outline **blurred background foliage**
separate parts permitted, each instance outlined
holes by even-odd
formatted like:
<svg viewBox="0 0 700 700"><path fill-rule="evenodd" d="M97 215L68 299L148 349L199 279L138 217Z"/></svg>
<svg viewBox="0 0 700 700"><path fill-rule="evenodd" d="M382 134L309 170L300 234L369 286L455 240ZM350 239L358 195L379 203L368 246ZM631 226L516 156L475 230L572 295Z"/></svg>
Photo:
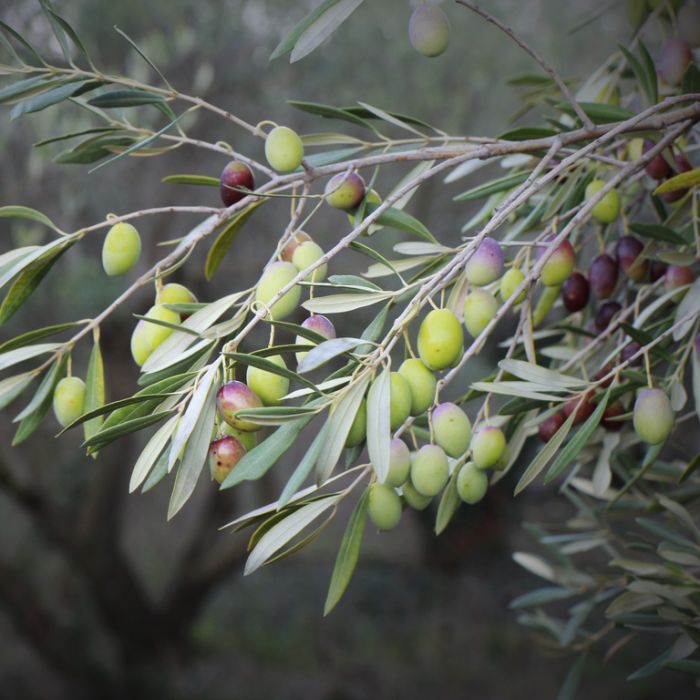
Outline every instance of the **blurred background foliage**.
<svg viewBox="0 0 700 700"><path fill-rule="evenodd" d="M265 482L221 494L202 478L196 497L170 525L165 522L168 488L127 497L128 480L140 438L110 446L97 461L82 456L75 434L53 441L57 426L49 422L22 448L10 449L11 425L0 423L0 698L289 698L335 700L361 698L487 698L556 697L571 659L541 655L508 609L509 601L536 582L510 559L513 550L533 545L519 525L524 520L562 522L571 511L551 490L531 488L514 502L509 479L490 492L485 502L462 513L439 539L433 538L431 514L405 513L409 526L381 536L367 533L360 564L345 600L327 620L321 617L323 599L346 513L304 552L244 580L245 537L216 530L247 507L274 499L278 484ZM152 82L153 73L113 29L115 24L129 34L181 91L199 95L253 123L269 118L304 132L346 129L292 109L285 100L296 99L346 105L361 100L388 110L410 113L455 134L495 135L503 131L520 103L506 80L536 67L495 29L469 13L444 3L453 23L453 40L446 54L430 62L411 50L405 31L413 2L398 0L366 3L328 44L296 65L267 59L277 42L317 0L148 0L56 0L57 9L74 23L101 69ZM105 214L173 204L219 204L215 190L162 184L166 173L219 174L226 161L213 153L180 149L158 159L126 159L88 175L89 166L63 166L51 163L61 144L35 149L30 146L43 138L85 127L86 116L64 105L12 123L2 112L0 204L23 204L41 209L68 231L101 220ZM567 77L586 76L630 33L621 2L538 0L491 0L486 9L503 18ZM2 330L0 341L31 327L93 315L119 292L124 281L105 278L99 267L100 236L71 250L17 317ZM211 285L204 282L202 250L176 276L204 301L253 283L287 219L283 201L255 215ZM627 684L625 676L656 650L630 644L606 665L590 660L579 697L650 699L673 693L676 698L691 697L688 679L670 674ZM137 376L127 348L134 312L143 313L153 291L145 290L105 326L102 337L112 400L122 396ZM469 211L446 206L455 192L432 180L415 197L409 208L445 242L456 238ZM31 0L2 0L0 16L46 53L58 58L60 50ZM185 234L197 221L185 216L148 218L140 227L145 246L142 266L154 258L156 244ZM208 115L200 115L192 132L260 157L263 145ZM344 219L322 213L312 234L325 247L347 229ZM45 232L26 223L2 223L14 246L40 241ZM350 251L343 258L344 272L362 269L366 262ZM578 31L568 31L607 6L607 12ZM394 183L402 173L391 167L378 182ZM358 327L370 316L363 309L354 319Z"/></svg>

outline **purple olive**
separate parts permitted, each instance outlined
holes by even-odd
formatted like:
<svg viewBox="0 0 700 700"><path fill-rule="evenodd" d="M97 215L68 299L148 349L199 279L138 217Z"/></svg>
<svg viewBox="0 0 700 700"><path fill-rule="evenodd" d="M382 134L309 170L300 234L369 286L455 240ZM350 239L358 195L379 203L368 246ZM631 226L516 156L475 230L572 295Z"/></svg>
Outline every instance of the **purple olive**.
<svg viewBox="0 0 700 700"><path fill-rule="evenodd" d="M672 168L662 153L658 153L645 167L646 173L655 180L662 180L669 176L672 172ZM646 139L643 146L643 153L647 153L652 148L656 145L653 141Z"/></svg>
<svg viewBox="0 0 700 700"><path fill-rule="evenodd" d="M222 201L226 207L231 206L244 198L248 194L238 188L254 190L254 177L250 168L244 163L237 161L231 161L224 169L221 174L220 181L220 193Z"/></svg>
<svg viewBox="0 0 700 700"><path fill-rule="evenodd" d="M564 422L566 420L563 412L560 411L553 414L539 424L538 429L538 434L542 442L547 443L556 433Z"/></svg>
<svg viewBox="0 0 700 700"><path fill-rule="evenodd" d="M561 287L561 293L564 305L566 309L572 312L578 311L586 307L590 294L590 286L586 277L579 272L575 272L565 280Z"/></svg>
<svg viewBox="0 0 700 700"><path fill-rule="evenodd" d="M595 329L602 333L609 325L614 316L621 311L622 307L618 302L613 301L609 301L604 303L599 307L594 320Z"/></svg>
<svg viewBox="0 0 700 700"><path fill-rule="evenodd" d="M634 281L639 282L646 276L648 268L648 261L639 257L644 248L643 242L633 236L624 236L619 239L616 248L616 253L619 265L626 274Z"/></svg>
<svg viewBox="0 0 700 700"><path fill-rule="evenodd" d="M600 254L592 261L588 271L588 278L593 295L599 299L609 298L612 294L616 286L618 277L618 264L612 257L606 254Z"/></svg>

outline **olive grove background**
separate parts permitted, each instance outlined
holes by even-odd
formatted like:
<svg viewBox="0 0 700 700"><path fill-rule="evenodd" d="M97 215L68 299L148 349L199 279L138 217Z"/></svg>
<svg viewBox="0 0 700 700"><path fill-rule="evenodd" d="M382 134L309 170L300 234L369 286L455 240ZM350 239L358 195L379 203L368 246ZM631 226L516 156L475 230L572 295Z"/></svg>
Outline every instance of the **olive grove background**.
<svg viewBox="0 0 700 700"><path fill-rule="evenodd" d="M165 523L168 487L128 497L127 482L139 445L134 437L104 450L96 462L82 454L75 434L53 440L58 425L49 421L23 447L10 448L11 426L0 424L0 698L296 698L334 700L361 698L488 698L556 697L571 660L537 649L507 604L535 581L511 560L512 551L532 545L521 521L561 521L568 509L552 490L534 487L515 500L507 478L479 506L461 512L441 538L433 538L431 516L407 512L408 526L381 536L368 532L358 569L344 601L328 619L320 615L343 517L302 554L243 579L245 537L216 530L251 503L272 500L275 484L250 485L222 493L202 479L196 496L170 524ZM333 43L295 64L267 61L274 46L315 1L235 0L56 0L56 6L79 30L101 68L147 79L150 71L113 28L115 24L132 36L178 88L233 111L252 123L269 118L301 131L320 131L318 121L286 104L288 98L347 105L358 100L425 119L452 133L493 136L503 130L520 103L506 79L536 69L507 39L472 14L445 2L453 27L452 45L440 59L426 60L411 49L405 31L413 2L396 0L368 3L334 36ZM30 148L43 137L81 128L80 115L61 107L12 123L6 110L0 115L0 203L31 205L71 228L101 220L105 214L170 204L216 204L216 190L162 184L165 173L185 172L218 175L226 161L214 155L180 149L160 159L124 159L89 176L89 166L60 166L50 161L60 147ZM483 6L509 23L565 76L586 76L630 33L621 1L491 0ZM0 335L0 340L18 334L30 317L33 327L91 315L115 296L124 281L104 276L99 264L98 238L65 260ZM177 277L204 301L254 282L284 223L284 210L268 207L247 228L211 285L205 284L199 250ZM590 661L579 697L647 699L670 693L680 700L693 694L687 678L668 673L633 683L623 679L655 650L629 646L607 664ZM149 289L138 298L139 308L124 308L104 327L102 343L112 382L110 398L118 398L138 375L127 348L134 314L147 309ZM462 225L444 215L453 192L433 180L414 197L410 210L445 240ZM29 0L1 0L0 17L49 53L55 40ZM155 245L190 230L192 218L152 217L142 229L144 270ZM259 155L263 145L229 133L227 124L201 114L196 129L212 140L235 141L236 149ZM0 247L38 242L43 232L24 221L3 222ZM339 236L329 215L327 230L313 230L314 237L324 248ZM572 34L569 30L607 6L606 13ZM359 310L357 326L371 311ZM469 370L478 376L480 359Z"/></svg>

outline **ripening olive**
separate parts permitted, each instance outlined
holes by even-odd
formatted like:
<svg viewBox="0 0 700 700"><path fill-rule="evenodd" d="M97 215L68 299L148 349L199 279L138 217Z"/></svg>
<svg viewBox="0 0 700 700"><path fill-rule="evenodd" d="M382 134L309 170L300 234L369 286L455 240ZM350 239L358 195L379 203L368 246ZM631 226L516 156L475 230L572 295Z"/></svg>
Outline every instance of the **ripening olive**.
<svg viewBox="0 0 700 700"><path fill-rule="evenodd" d="M298 231L292 235L280 252L281 259L286 262L292 262L294 253L301 244L307 241L311 241L312 239L308 234L302 231Z"/></svg>
<svg viewBox="0 0 700 700"><path fill-rule="evenodd" d="M220 177L220 196L223 203L227 208L243 199L247 194L244 190L254 190L254 177L250 168L244 163L237 161L231 161L223 170Z"/></svg>
<svg viewBox="0 0 700 700"><path fill-rule="evenodd" d="M53 397L53 410L57 420L62 427L66 427L72 423L83 414L86 390L85 383L80 378L73 376L62 378L57 384L54 390Z"/></svg>
<svg viewBox="0 0 700 700"><path fill-rule="evenodd" d="M133 358L138 366L142 366L148 358L159 345L171 335L173 329L143 320L139 320L135 327L131 337L131 351ZM148 318L173 324L180 324L180 315L158 304L153 306L145 315Z"/></svg>
<svg viewBox="0 0 700 700"><path fill-rule="evenodd" d="M292 263L284 262L273 262L267 267L259 281L256 290L256 301L268 305L275 295L298 275L298 270ZM294 312L299 303L301 295L301 289L298 284L289 289L269 310L270 314L274 320L282 320Z"/></svg>
<svg viewBox="0 0 700 700"><path fill-rule="evenodd" d="M692 63L693 56L689 46L686 42L678 38L671 38L662 48L656 63L657 73L666 84L671 86L675 86L680 84L688 67Z"/></svg>
<svg viewBox="0 0 700 700"><path fill-rule="evenodd" d="M500 459L507 446L505 436L499 427L486 425L479 428L472 434L471 444L472 458L477 467L484 469L494 466Z"/></svg>
<svg viewBox="0 0 700 700"><path fill-rule="evenodd" d="M594 218L602 223L610 224L619 216L621 205L619 193L614 189L610 189L599 202L593 206L591 213ZM586 188L585 193L586 200L590 199L598 193L606 184L604 181L596 179L590 182Z"/></svg>
<svg viewBox="0 0 700 700"><path fill-rule="evenodd" d="M244 431L254 431L259 430L261 426L244 419L237 418L235 414L242 410L261 407L263 402L247 385L239 381L230 381L222 386L217 393L217 405L220 415L229 425Z"/></svg>
<svg viewBox="0 0 700 700"><path fill-rule="evenodd" d="M296 170L301 164L304 154L304 148L302 140L294 130L284 126L279 126L272 129L265 139L265 155L270 166L279 172L286 173Z"/></svg>
<svg viewBox="0 0 700 700"><path fill-rule="evenodd" d="M409 477L411 463L410 452L404 441L399 438L392 438L390 446L390 451L389 470L385 482L388 486L397 487L402 486Z"/></svg>
<svg viewBox="0 0 700 700"><path fill-rule="evenodd" d="M443 489L449 478L449 466L447 457L443 449L437 445L424 445L415 455L412 461L410 475L410 481L417 491L424 496L434 496Z"/></svg>
<svg viewBox="0 0 700 700"><path fill-rule="evenodd" d="M462 466L457 476L456 485L457 492L462 501L469 504L474 504L482 500L486 493L488 486L488 478L485 472L477 467L471 460Z"/></svg>
<svg viewBox="0 0 700 700"><path fill-rule="evenodd" d="M464 303L464 320L467 331L474 338L478 337L496 315L498 308L498 303L494 296L488 291L481 289L476 289L467 296Z"/></svg>
<svg viewBox="0 0 700 700"><path fill-rule="evenodd" d="M307 241L300 244L295 250L293 255L292 262L298 271L303 271L316 262L324 255L323 249L313 241ZM309 279L313 282L322 282L325 278L327 271L327 264L323 263L311 273L304 278Z"/></svg>
<svg viewBox="0 0 700 700"><path fill-rule="evenodd" d="M565 415L560 411L548 417L538 425L538 434L541 441L547 443L556 433L565 421Z"/></svg>
<svg viewBox="0 0 700 700"><path fill-rule="evenodd" d="M302 327L318 334L327 340L334 339L336 336L335 328L332 322L326 317L322 315L316 314L306 319L301 325ZM313 344L315 342L298 334L295 339L295 344L300 345L306 345ZM298 363L308 354L306 351L301 351L294 354Z"/></svg>
<svg viewBox="0 0 700 700"><path fill-rule="evenodd" d="M251 390L259 397L264 405L269 406L275 406L280 404L282 399L289 391L289 378L274 373L251 365L247 368L246 381ZM279 367L286 369L286 364L283 358L279 355L274 355L264 358L266 359Z"/></svg>
<svg viewBox="0 0 700 700"><path fill-rule="evenodd" d="M469 418L461 408L454 403L446 402L438 405L432 412L432 419L435 441L450 457L456 458L462 456L469 447L471 436L471 424Z"/></svg>
<svg viewBox="0 0 700 700"><path fill-rule="evenodd" d="M410 358L404 361L399 368L399 373L407 381L411 395L411 415L418 416L427 410L433 403L437 381L435 376L420 359Z"/></svg>
<svg viewBox="0 0 700 700"><path fill-rule="evenodd" d="M347 211L351 210L357 207L365 196L365 184L363 178L358 174L353 172L351 173L340 173L332 177L328 182L325 189L325 198L327 203L331 206L335 208Z"/></svg>
<svg viewBox="0 0 700 700"><path fill-rule="evenodd" d="M645 170L648 175L654 179L658 180L662 180L668 177L672 174L672 170L671 166L662 153L658 153L652 160L647 163ZM653 141L646 139L643 143L643 153L646 153L656 145Z"/></svg>
<svg viewBox="0 0 700 700"><path fill-rule="evenodd" d="M392 431L397 429L410 416L412 401L412 397L409 384L405 378L398 372L390 372L390 423Z"/></svg>
<svg viewBox="0 0 700 700"><path fill-rule="evenodd" d="M491 238L487 238L482 241L466 263L464 272L467 280L473 285L481 287L486 285L494 281L500 277L503 271L504 261L504 257L502 249L498 242Z"/></svg>
<svg viewBox="0 0 700 700"><path fill-rule="evenodd" d="M378 530L383 531L390 530L396 527L400 520L402 512L401 500L399 496L393 488L387 485L378 483L374 483L369 487L368 502L368 514L372 522Z"/></svg>
<svg viewBox="0 0 700 700"><path fill-rule="evenodd" d="M421 511L428 507L432 500L432 496L426 496L418 492L409 479L402 485L402 495L405 502L408 506L415 510Z"/></svg>
<svg viewBox="0 0 700 700"><path fill-rule="evenodd" d="M450 24L446 15L438 6L423 4L414 10L409 21L409 37L411 45L421 54L428 57L435 57L443 53L448 47L450 35Z"/></svg>
<svg viewBox="0 0 700 700"><path fill-rule="evenodd" d="M572 274L575 268L576 261L574 248L569 241L565 240L560 244L547 260L542 269L540 278L542 283L546 286L551 287L558 287ZM542 246L538 246L537 255L538 258L542 257L555 237L550 235L545 238Z"/></svg>
<svg viewBox="0 0 700 700"><path fill-rule="evenodd" d="M640 391L636 399L633 411L633 423L635 431L641 440L650 444L657 444L665 441L672 431L674 423L673 411L668 397L661 389L645 389Z"/></svg>
<svg viewBox="0 0 700 700"><path fill-rule="evenodd" d="M463 342L463 334L461 326L454 313L448 309L434 309L429 312L420 325L417 342L418 351L420 358L427 367L434 370L440 370L450 366L459 355Z"/></svg>
<svg viewBox="0 0 700 700"><path fill-rule="evenodd" d="M367 424L367 408L366 399L363 399L356 414L345 442L345 447L353 447L361 445L365 441Z"/></svg>
<svg viewBox="0 0 700 700"><path fill-rule="evenodd" d="M141 252L141 240L138 232L135 227L128 223L120 222L111 227L104 240L102 251L102 263L105 273L110 276L120 275L129 271L139 260Z"/></svg>
<svg viewBox="0 0 700 700"><path fill-rule="evenodd" d="M500 284L500 295L504 302L508 300L515 292L525 278L525 274L518 268L511 268L501 277ZM515 305L522 303L526 296L527 291L523 290L517 297L514 302Z"/></svg>
<svg viewBox="0 0 700 700"><path fill-rule="evenodd" d="M245 454L246 450L240 441L235 437L227 435L212 441L209 448L208 459L209 466L212 479L219 483L223 482L227 476Z"/></svg>

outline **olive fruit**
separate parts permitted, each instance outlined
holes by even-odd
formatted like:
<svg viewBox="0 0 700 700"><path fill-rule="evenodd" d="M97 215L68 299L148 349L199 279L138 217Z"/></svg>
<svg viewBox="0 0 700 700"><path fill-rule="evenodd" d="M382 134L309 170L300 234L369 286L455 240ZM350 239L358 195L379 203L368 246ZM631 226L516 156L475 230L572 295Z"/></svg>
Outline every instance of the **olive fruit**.
<svg viewBox="0 0 700 700"><path fill-rule="evenodd" d="M165 326L143 320L139 320L135 327L131 337L130 349L134 360L138 366L142 366L155 349L172 334L173 329ZM150 308L144 317L173 324L180 324L180 315L158 304Z"/></svg>
<svg viewBox="0 0 700 700"><path fill-rule="evenodd" d="M291 236L282 249L280 253L281 259L286 262L292 262L294 253L301 244L307 241L311 241L312 239L308 234L302 231L297 231Z"/></svg>
<svg viewBox="0 0 700 700"><path fill-rule="evenodd" d="M385 483L393 487L398 487L403 485L409 477L411 461L410 452L405 442L399 438L392 438L390 445L390 453L389 468Z"/></svg>
<svg viewBox="0 0 700 700"><path fill-rule="evenodd" d="M134 226L125 222L119 222L110 228L105 238L102 249L102 263L105 273L110 276L114 276L124 274L134 267L140 258L141 250L141 240L138 232Z"/></svg>
<svg viewBox="0 0 700 700"><path fill-rule="evenodd" d="M626 362L636 355L640 351L642 346L636 341L631 341L624 347L620 353L620 362ZM638 366L642 365L642 355L640 355L629 364L632 366Z"/></svg>
<svg viewBox="0 0 700 700"><path fill-rule="evenodd" d="M280 404L282 399L289 392L289 378L280 375L273 372L250 365L247 370L246 377L246 381L249 387L260 399L265 406L275 406ZM275 355L264 358L283 369L287 368L284 359L279 355Z"/></svg>
<svg viewBox="0 0 700 700"><path fill-rule="evenodd" d="M609 190L598 203L594 205L591 211L592 216L600 222L608 224L613 222L619 216L621 205L619 193L614 189ZM597 179L590 182L586 188L585 193L585 199L588 200L597 194L606 184L604 181Z"/></svg>
<svg viewBox="0 0 700 700"><path fill-rule="evenodd" d="M449 466L447 457L444 451L440 446L431 444L422 446L412 459L410 475L410 482L421 495L433 497L443 489L449 478Z"/></svg>
<svg viewBox="0 0 700 700"><path fill-rule="evenodd" d="M668 203L674 203L684 198L688 192L688 188L682 188L662 193L661 196L664 201ZM692 166L684 155L680 154L676 154L674 158L675 163L678 174L692 170Z"/></svg>
<svg viewBox="0 0 700 700"><path fill-rule="evenodd" d="M223 204L227 207L232 206L247 196L247 192L241 190L255 190L254 177L250 168L244 163L237 161L231 161L223 170L220 177L220 194Z"/></svg>
<svg viewBox="0 0 700 700"><path fill-rule="evenodd" d="M656 180L662 180L668 177L672 174L672 168L662 153L658 153L645 167L645 172L651 177ZM653 141L646 139L643 146L643 153L646 153L656 145Z"/></svg>
<svg viewBox="0 0 700 700"><path fill-rule="evenodd" d="M642 157L644 150L644 146L645 140L641 138L637 137L632 139L628 142L627 149L627 159L633 162L638 161Z"/></svg>
<svg viewBox="0 0 700 700"><path fill-rule="evenodd" d="M258 395L251 390L245 383L238 381L229 381L218 390L216 399L219 413L225 422L234 427L244 431L257 431L261 426L246 420L237 418L235 414L242 410L261 407L262 402Z"/></svg>
<svg viewBox="0 0 700 700"><path fill-rule="evenodd" d="M609 301L602 304L595 315L594 321L594 325L597 331L602 332L608 327L613 317L621 311L623 307L617 302L613 301Z"/></svg>
<svg viewBox="0 0 700 700"><path fill-rule="evenodd" d="M565 240L556 249L547 260L542 269L540 279L545 286L554 287L560 286L574 271L576 262L574 249L570 242ZM537 254L538 258L542 256L549 246L547 245L538 246ZM543 242L548 245L554 238L554 236L548 236Z"/></svg>
<svg viewBox="0 0 700 700"><path fill-rule="evenodd" d="M486 493L488 486L488 478L485 472L477 467L473 462L468 462L461 467L457 476L456 485L457 493L462 501L469 504L474 504L482 500Z"/></svg>
<svg viewBox="0 0 700 700"><path fill-rule="evenodd" d="M645 389L638 392L633 411L633 426L640 439L649 444L658 444L665 441L672 431L674 423L673 411L668 397L661 389Z"/></svg>
<svg viewBox="0 0 700 700"><path fill-rule="evenodd" d="M573 272L563 283L560 291L564 305L568 311L575 312L584 309L588 303L590 292L590 286L586 277L582 274L578 272Z"/></svg>
<svg viewBox="0 0 700 700"><path fill-rule="evenodd" d="M80 378L73 376L62 378L57 384L54 390L53 397L53 409L56 419L62 427L66 427L72 423L83 414L84 408L86 389L85 383Z"/></svg>
<svg viewBox="0 0 700 700"><path fill-rule="evenodd" d="M511 268L501 277L500 284L500 294L503 301L507 301L515 292L515 291L525 279L525 275L519 268ZM515 305L522 303L526 297L527 291L523 290L517 297L514 302Z"/></svg>
<svg viewBox="0 0 700 700"><path fill-rule="evenodd" d="M256 292L256 301L267 306L277 293L294 279L298 275L298 270L292 263L284 262L272 262L265 270L257 285ZM274 320L282 320L294 312L299 303L301 295L301 289L298 284L294 286L269 308L269 312Z"/></svg>
<svg viewBox="0 0 700 700"><path fill-rule="evenodd" d="M254 432L244 431L234 427L223 421L219 426L219 432L221 436L230 436L234 437L242 444L246 451L252 450L257 444L257 433Z"/></svg>
<svg viewBox="0 0 700 700"><path fill-rule="evenodd" d="M503 272L504 258L502 249L498 242L491 238L486 237L478 246L465 265L465 277L471 284L480 287L488 284L499 278Z"/></svg>
<svg viewBox="0 0 700 700"><path fill-rule="evenodd" d="M188 304L192 304L197 302L195 295L186 287L177 283L168 283L158 290L156 296L156 304L169 304L173 305Z"/></svg>
<svg viewBox="0 0 700 700"><path fill-rule="evenodd" d="M367 424L367 408L366 399L363 399L356 414L346 439L345 446L348 447L355 447L360 445L365 441Z"/></svg>
<svg viewBox="0 0 700 700"><path fill-rule="evenodd" d="M620 268L633 280L639 282L646 276L648 268L648 261L639 257L644 247L643 243L638 239L630 235L619 238L616 247L616 254Z"/></svg>
<svg viewBox="0 0 700 700"><path fill-rule="evenodd" d="M412 401L412 397L409 384L405 378L398 372L390 372L390 423L392 431L397 429L410 416Z"/></svg>
<svg viewBox="0 0 700 700"><path fill-rule="evenodd" d="M621 401L617 400L607 405L602 417L601 423L606 430L617 432L623 427L623 421L615 419L625 413L625 408Z"/></svg>
<svg viewBox="0 0 700 700"><path fill-rule="evenodd" d="M347 211L356 208L361 202L365 195L365 184L363 178L358 174L353 172L351 173L340 173L332 177L328 182L325 189L325 198L327 203L331 206L335 208Z"/></svg>
<svg viewBox="0 0 700 700"><path fill-rule="evenodd" d="M303 271L316 262L324 255L323 249L313 241L307 241L300 244L295 250L292 258L292 262L298 271ZM325 278L327 271L327 264L323 263L311 273L304 278L309 279L313 282L322 282Z"/></svg>
<svg viewBox="0 0 700 700"><path fill-rule="evenodd" d="M686 70L692 61L692 53L687 43L679 38L671 38L662 48L656 63L657 72L663 82L671 86L675 86L680 84Z"/></svg>
<svg viewBox="0 0 700 700"><path fill-rule="evenodd" d="M427 410L433 403L437 381L435 376L420 359L414 358L409 358L404 361L399 368L398 372L407 381L411 395L411 415L418 416Z"/></svg>
<svg viewBox="0 0 700 700"><path fill-rule="evenodd" d="M658 260L652 260L650 265L649 272L649 277L651 282L655 282L665 276L665 274L668 268L668 264L662 261Z"/></svg>
<svg viewBox="0 0 700 700"><path fill-rule="evenodd" d="M294 171L300 166L304 155L304 147L301 139L295 131L285 126L279 126L272 129L265 139L265 155L270 166L279 172L285 173Z"/></svg>
<svg viewBox="0 0 700 700"><path fill-rule="evenodd" d="M328 340L336 338L336 331L332 322L325 316L318 314L308 317L300 326L319 335ZM295 339L295 344L299 345L310 344L314 344L312 341L298 334ZM295 353L296 361L299 362L308 354L305 350Z"/></svg>
<svg viewBox="0 0 700 700"><path fill-rule="evenodd" d="M596 298L600 299L604 299L611 296L616 286L618 277L618 264L612 257L606 254L599 254L591 263L588 270L588 278L591 290Z"/></svg>
<svg viewBox="0 0 700 700"><path fill-rule="evenodd" d="M458 458L468 450L471 438L471 424L468 417L460 407L453 403L446 402L438 405L432 412L432 420L435 442L451 457Z"/></svg>
<svg viewBox="0 0 700 700"><path fill-rule="evenodd" d="M474 431L471 441L472 458L477 467L484 469L494 466L500 459L506 448L506 441L505 436L499 427L486 425L478 428Z"/></svg>
<svg viewBox="0 0 700 700"><path fill-rule="evenodd" d="M446 15L438 6L424 4L416 8L410 17L408 30L410 42L414 49L424 56L435 57L443 53L447 48L450 36L450 24Z"/></svg>
<svg viewBox="0 0 700 700"><path fill-rule="evenodd" d="M434 370L442 370L451 365L459 355L463 344L463 334L461 326L454 313L448 309L434 309L429 312L423 320L419 328L417 343L418 351L420 358L427 367Z"/></svg>
<svg viewBox="0 0 700 700"><path fill-rule="evenodd" d="M565 416L563 412L559 411L546 418L546 419L539 423L538 428L538 434L541 441L547 443L556 433L563 424L565 420Z"/></svg>
<svg viewBox="0 0 700 700"><path fill-rule="evenodd" d="M575 416L573 420L573 425L576 426L585 421L593 412L596 406L592 401L592 393L589 391L582 395L569 400L563 407L564 416L568 418L571 414L575 412Z"/></svg>
<svg viewBox="0 0 700 700"><path fill-rule="evenodd" d="M402 495L405 502L408 506L415 510L421 511L428 507L432 500L432 496L426 496L418 492L409 479L402 485Z"/></svg>
<svg viewBox="0 0 700 700"><path fill-rule="evenodd" d="M240 440L235 437L226 435L211 442L208 454L208 462L212 479L219 483L223 482L227 476L245 454L246 450Z"/></svg>
<svg viewBox="0 0 700 700"><path fill-rule="evenodd" d="M664 276L664 287L669 290L685 286L693 283L695 276L692 268L687 266L673 265L669 265Z"/></svg>
<svg viewBox="0 0 700 700"><path fill-rule="evenodd" d="M477 289L470 293L466 298L464 304L464 320L467 331L474 338L478 337L495 316L498 310L498 303L493 295L485 290Z"/></svg>
<svg viewBox="0 0 700 700"><path fill-rule="evenodd" d="M369 487L368 500L368 514L370 519L377 529L381 531L391 530L397 526L400 520L402 512L402 506L400 497L393 488L387 485L378 483L374 483Z"/></svg>
<svg viewBox="0 0 700 700"><path fill-rule="evenodd" d="M677 20L678 31L681 39L685 41L690 48L700 48L700 5L696 4L686 4L678 11Z"/></svg>

